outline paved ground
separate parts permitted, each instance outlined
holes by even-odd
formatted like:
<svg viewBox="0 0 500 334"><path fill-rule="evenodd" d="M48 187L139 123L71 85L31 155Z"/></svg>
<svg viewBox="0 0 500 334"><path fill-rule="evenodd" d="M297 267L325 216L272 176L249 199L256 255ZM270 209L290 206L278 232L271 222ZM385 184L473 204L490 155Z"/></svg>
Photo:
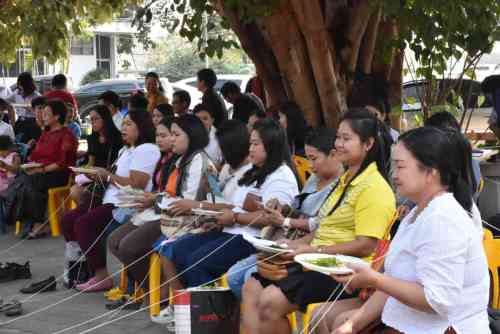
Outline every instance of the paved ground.
<svg viewBox="0 0 500 334"><path fill-rule="evenodd" d="M17 318L9 318L0 313L0 334L55 334L66 333L77 334L90 333L153 334L165 333L166 330L150 321L148 313L144 311L131 315L131 311L123 311L117 316L111 318L104 306L105 299L101 293L75 295L76 290L67 290L62 284L58 284L57 292L42 293L23 303L24 314ZM4 235L0 235L0 262L14 261L20 263L30 260L33 280L21 280L0 284L0 297L4 299L17 298L22 300L31 296L18 294L19 289L33 281L38 281L46 278L51 275L60 276L63 270L63 256L64 242L62 238L49 238L22 242L11 233ZM130 315L105 326L90 331L91 328L122 316ZM113 272L119 269L117 262L110 258L110 268ZM103 317L78 327L70 328L73 326L98 316ZM43 307L49 307L42 311ZM13 246L11 250L5 251ZM63 301L66 297L69 300Z"/></svg>

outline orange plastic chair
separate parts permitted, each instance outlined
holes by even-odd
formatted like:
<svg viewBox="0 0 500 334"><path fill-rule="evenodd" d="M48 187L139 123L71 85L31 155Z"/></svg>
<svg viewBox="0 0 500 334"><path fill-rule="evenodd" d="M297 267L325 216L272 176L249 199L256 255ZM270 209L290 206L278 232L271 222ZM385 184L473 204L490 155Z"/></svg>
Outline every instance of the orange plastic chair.
<svg viewBox="0 0 500 334"><path fill-rule="evenodd" d="M295 155L294 154L292 158L296 167L299 178L303 186L307 180L312 173L311 166L309 162L306 158L299 156Z"/></svg>
<svg viewBox="0 0 500 334"><path fill-rule="evenodd" d="M485 239L483 242L484 249L487 257L489 272L491 277L490 290L490 306L493 308L498 309L500 305L500 297L499 293L500 287L499 271L500 267L500 239L495 239Z"/></svg>

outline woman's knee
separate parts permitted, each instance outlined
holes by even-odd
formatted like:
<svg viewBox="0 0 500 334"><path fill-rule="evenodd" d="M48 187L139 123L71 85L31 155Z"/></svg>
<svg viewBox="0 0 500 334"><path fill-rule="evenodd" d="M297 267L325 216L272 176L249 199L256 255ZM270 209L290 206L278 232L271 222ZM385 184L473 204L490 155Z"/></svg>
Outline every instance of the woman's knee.
<svg viewBox="0 0 500 334"><path fill-rule="evenodd" d="M292 306L289 302L286 297L283 293L278 287L272 285L263 290L258 302L259 314L259 318L263 321L275 321L285 317L289 312L292 308Z"/></svg>

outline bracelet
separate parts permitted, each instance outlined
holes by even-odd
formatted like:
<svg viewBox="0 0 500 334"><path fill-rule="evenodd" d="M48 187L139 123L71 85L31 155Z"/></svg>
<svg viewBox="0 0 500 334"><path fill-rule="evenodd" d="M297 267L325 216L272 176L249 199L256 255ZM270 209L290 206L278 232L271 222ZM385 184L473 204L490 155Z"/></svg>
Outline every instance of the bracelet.
<svg viewBox="0 0 500 334"><path fill-rule="evenodd" d="M112 174L108 174L106 181L108 183L112 182L111 181Z"/></svg>

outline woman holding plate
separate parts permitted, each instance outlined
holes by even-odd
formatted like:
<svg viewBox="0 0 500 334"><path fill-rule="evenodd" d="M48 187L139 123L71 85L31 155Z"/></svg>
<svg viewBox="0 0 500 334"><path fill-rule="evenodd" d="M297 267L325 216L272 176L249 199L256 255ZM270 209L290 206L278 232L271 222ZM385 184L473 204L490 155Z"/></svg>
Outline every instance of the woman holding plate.
<svg viewBox="0 0 500 334"><path fill-rule="evenodd" d="M334 277L339 282L349 284L350 288L369 287L377 290L360 309L351 313L332 333L339 334L355 334L381 318L383 325L372 333L440 334L447 333L490 333L487 311L489 296L489 280L488 267L482 244L482 233L476 227L472 219L473 213L472 192L460 169L466 158L460 148L460 133L449 134L432 126L409 131L400 137L394 151L394 181L399 193L416 203L416 207L403 219L392 242L384 264L385 272L381 273L356 265L347 265L354 270L354 275Z"/></svg>
<svg viewBox="0 0 500 334"><path fill-rule="evenodd" d="M108 185L104 194L102 205L89 210L78 208L65 214L62 220L63 233L67 242L77 242L82 250L86 255L90 267L96 275L86 282L75 286L80 291L91 292L107 290L112 287L113 281L108 276L106 265L106 255L103 235L105 229L110 228L115 216L114 211L120 201L118 195L120 191L118 185L148 191L152 190L152 176L160 156L160 151L154 143L154 129L151 118L151 114L144 110L131 110L122 123L122 139L126 146L120 151L116 164L116 171L113 173L103 168L95 168L96 175L88 175L98 182L106 182Z"/></svg>
<svg viewBox="0 0 500 334"><path fill-rule="evenodd" d="M382 238L395 212L395 198L384 174L386 170L385 154L386 146L379 132L382 128L375 117L365 109L348 111L343 117L338 130L335 145L337 158L341 160L347 168L334 191L325 202L319 211L319 227L316 232L308 235L301 239L284 241L293 252L283 256L285 260L302 253L342 254L370 259L379 239ZM324 301L336 291L337 284L326 275L314 271L292 270L282 279L276 279L268 275L262 276L263 272L259 270L260 274L256 274L243 286L243 327L248 334L277 334L292 333L286 314L300 309L304 310L308 304Z"/></svg>

